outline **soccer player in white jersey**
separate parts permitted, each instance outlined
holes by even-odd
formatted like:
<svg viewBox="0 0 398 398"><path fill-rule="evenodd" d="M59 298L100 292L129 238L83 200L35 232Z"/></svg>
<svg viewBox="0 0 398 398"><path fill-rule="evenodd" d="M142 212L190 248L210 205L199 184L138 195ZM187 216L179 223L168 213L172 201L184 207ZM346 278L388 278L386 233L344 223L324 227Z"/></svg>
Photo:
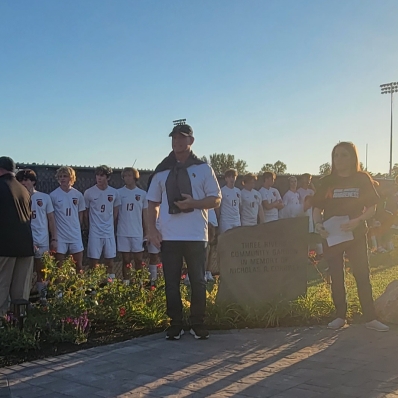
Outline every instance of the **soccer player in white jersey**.
<svg viewBox="0 0 398 398"><path fill-rule="evenodd" d="M96 184L84 192L84 198L86 206L86 223L89 227L89 233L87 255L90 260L90 265L92 269L97 265L102 253L103 253L108 272L108 278L112 280L116 277L113 271L113 260L116 256L115 226L120 204L119 192L114 188L108 185L108 182L112 173L112 169L104 164L95 169Z"/></svg>
<svg viewBox="0 0 398 398"><path fill-rule="evenodd" d="M81 227L83 220L83 214L85 210L85 206L82 193L72 187L76 180L76 175L74 169L70 167L64 166L57 170L56 177L60 186L50 193L50 197L54 208L55 221L58 241L57 244L56 259L59 263L63 261L67 253L71 254L76 265L76 269L78 272L82 270L83 256L83 246L81 232Z"/></svg>
<svg viewBox="0 0 398 398"><path fill-rule="evenodd" d="M299 195L299 201L303 208L304 214L309 217L309 233L315 233L312 211L313 212L312 204L312 200L315 193L315 188L312 182L312 177L310 173L306 173L301 176L300 181L301 187L296 191ZM323 248L322 243L316 243L315 249L318 257L323 255Z"/></svg>
<svg viewBox="0 0 398 398"><path fill-rule="evenodd" d="M300 199L299 195L297 191L297 176L291 176L288 178L289 184L289 189L283 196L282 201L283 199L284 208L280 212L280 218L294 218L304 214L303 206L300 203Z"/></svg>
<svg viewBox="0 0 398 398"><path fill-rule="evenodd" d="M25 169L19 171L16 175L16 179L27 188L31 196L31 223L33 242L35 249L35 256L34 263L37 276L36 288L39 293L41 293L43 298L45 297L45 291L46 283L44 279L42 257L44 253L50 250L57 251L57 237L54 214L54 209L49 195L36 190L37 177L35 172L30 169ZM50 233L51 235L51 243L50 240Z"/></svg>
<svg viewBox="0 0 398 398"><path fill-rule="evenodd" d="M265 172L263 175L263 185L260 189L259 192L262 198L262 204L264 211L264 218L265 222L275 221L278 220L278 211L282 209L283 205L281 196L278 190L273 187L276 177L275 173L271 172Z"/></svg>
<svg viewBox="0 0 398 398"><path fill-rule="evenodd" d="M122 255L123 269L123 282L129 285L128 267L132 260L134 261L135 269L138 270L142 269L142 263L144 247L143 245L146 234L147 216L147 209L146 192L135 185L139 178L139 171L131 167L127 167L122 170L121 177L126 185L118 190L121 204L118 211L117 228L117 249Z"/></svg>
<svg viewBox="0 0 398 398"><path fill-rule="evenodd" d="M303 208L304 213L309 216L310 225L309 226L309 231L310 233L314 232L314 227L312 217L312 198L315 193L315 189L312 184L311 179L312 181L312 177L309 173L304 173L300 179L301 187L296 190L299 195L299 201Z"/></svg>
<svg viewBox="0 0 398 398"><path fill-rule="evenodd" d="M149 256L149 269L151 281L151 286L155 286L155 285L157 278L158 265L161 261L160 254L160 249L158 248L153 244L149 241L147 243L147 249ZM158 230L160 229L159 220L157 220L156 223L156 227Z"/></svg>
<svg viewBox="0 0 398 398"><path fill-rule="evenodd" d="M233 169L230 169L225 172L224 177L226 185L221 188L221 192L222 196L221 203L220 207L215 209L215 211L219 221L219 234L223 233L228 230L241 225L240 213L241 197L241 191L235 185L236 180L237 176L237 171Z"/></svg>
<svg viewBox="0 0 398 398"><path fill-rule="evenodd" d="M241 191L241 204L240 208L241 224L243 226L250 226L257 225L258 220L262 223L264 223L264 212L262 206L262 202L261 195L258 191L254 189L256 182L256 177L253 173L249 173L244 176L242 183L244 188Z"/></svg>

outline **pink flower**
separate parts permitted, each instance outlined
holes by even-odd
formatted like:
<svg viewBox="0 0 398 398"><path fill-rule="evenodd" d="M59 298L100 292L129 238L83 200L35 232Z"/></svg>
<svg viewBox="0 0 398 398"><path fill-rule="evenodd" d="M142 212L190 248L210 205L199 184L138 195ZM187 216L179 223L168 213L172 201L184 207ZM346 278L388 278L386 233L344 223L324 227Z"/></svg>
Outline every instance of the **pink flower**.
<svg viewBox="0 0 398 398"><path fill-rule="evenodd" d="M132 269L132 263L128 263L130 264L126 264L126 267L130 269L131 267Z"/></svg>
<svg viewBox="0 0 398 398"><path fill-rule="evenodd" d="M125 316L126 312L125 308L123 307L121 307L119 311L119 313L120 317L121 317Z"/></svg>

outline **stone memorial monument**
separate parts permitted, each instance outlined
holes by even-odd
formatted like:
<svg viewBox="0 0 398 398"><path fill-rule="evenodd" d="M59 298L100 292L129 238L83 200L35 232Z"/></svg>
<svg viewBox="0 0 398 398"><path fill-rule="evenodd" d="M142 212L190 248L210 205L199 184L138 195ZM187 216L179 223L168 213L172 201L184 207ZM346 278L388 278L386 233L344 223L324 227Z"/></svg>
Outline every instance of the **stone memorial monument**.
<svg viewBox="0 0 398 398"><path fill-rule="evenodd" d="M393 280L387 287L385 291L379 298L375 300L375 305L376 311L379 317L384 321L396 324L398 324L398 280Z"/></svg>
<svg viewBox="0 0 398 398"><path fill-rule="evenodd" d="M306 294L307 284L308 244L308 217L297 217L299 218L284 219L254 226L246 227L240 227L230 230L219 236L218 243L218 259L220 267L220 283L217 298L218 302L233 303L244 305L257 306L271 301L292 300Z"/></svg>

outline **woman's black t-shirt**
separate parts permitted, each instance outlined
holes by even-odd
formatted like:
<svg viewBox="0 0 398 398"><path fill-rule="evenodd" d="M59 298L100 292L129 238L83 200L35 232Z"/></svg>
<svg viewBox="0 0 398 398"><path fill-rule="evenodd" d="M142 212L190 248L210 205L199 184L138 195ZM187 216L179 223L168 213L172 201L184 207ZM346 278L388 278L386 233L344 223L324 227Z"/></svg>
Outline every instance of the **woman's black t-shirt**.
<svg viewBox="0 0 398 398"><path fill-rule="evenodd" d="M334 216L344 216L348 215L350 219L358 218L363 212L365 208L373 206L378 203L379 197L374 187L371 177L365 172L358 172L348 177L342 177L332 174L325 176L320 180L320 184L313 198L313 206L324 211L323 217L324 221Z"/></svg>

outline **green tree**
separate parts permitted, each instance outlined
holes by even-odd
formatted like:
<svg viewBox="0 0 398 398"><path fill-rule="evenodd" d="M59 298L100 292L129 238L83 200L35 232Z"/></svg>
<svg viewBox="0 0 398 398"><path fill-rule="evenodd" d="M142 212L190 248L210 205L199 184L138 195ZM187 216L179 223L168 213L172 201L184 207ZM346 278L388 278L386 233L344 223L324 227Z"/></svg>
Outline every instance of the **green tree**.
<svg viewBox="0 0 398 398"><path fill-rule="evenodd" d="M285 174L287 169L287 165L281 161L279 160L273 164L269 163L264 164L260 170L259 174L263 174L263 173L268 171L273 172L276 174Z"/></svg>
<svg viewBox="0 0 398 398"><path fill-rule="evenodd" d="M322 176L326 175L331 173L331 164L328 162L327 162L323 164L319 167L319 174Z"/></svg>
<svg viewBox="0 0 398 398"><path fill-rule="evenodd" d="M247 164L245 160L239 159L235 160L235 155L222 153L220 154L215 153L210 155L209 161L205 155L201 159L205 161L211 165L216 175L221 175L225 173L225 171L232 168L237 170L238 174L242 175L246 173L247 169Z"/></svg>

